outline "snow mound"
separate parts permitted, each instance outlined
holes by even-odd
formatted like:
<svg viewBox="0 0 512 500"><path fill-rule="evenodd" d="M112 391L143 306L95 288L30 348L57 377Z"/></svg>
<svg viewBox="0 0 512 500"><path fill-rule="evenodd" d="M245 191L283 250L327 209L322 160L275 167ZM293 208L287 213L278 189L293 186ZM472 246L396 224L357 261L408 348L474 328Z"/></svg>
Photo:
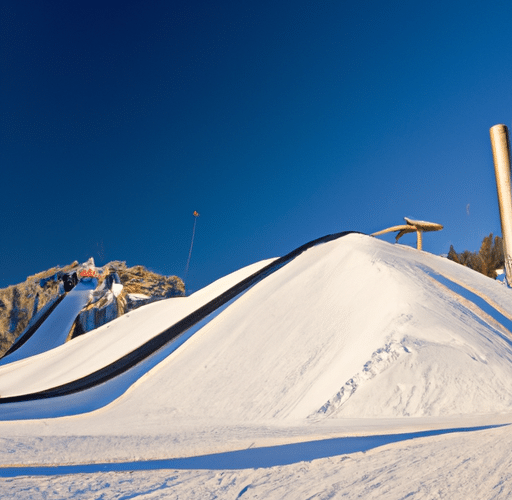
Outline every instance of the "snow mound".
<svg viewBox="0 0 512 500"><path fill-rule="evenodd" d="M116 433L139 427L141 421L164 430L177 423L208 423L317 422L341 418L382 417L431 417L508 412L512 409L512 320L511 291L493 280L445 259L398 245L392 245L361 234L350 234L326 243L315 245L246 291L223 309L213 314L189 339L141 377L120 397L100 410L79 416L81 429L111 434L111 421L116 421ZM229 286L265 264L260 262L217 282L191 296L145 306L101 328L52 351L0 368L0 394L5 395L43 390L84 375L116 359L225 290ZM88 395L83 393L84 409Z"/></svg>
<svg viewBox="0 0 512 500"><path fill-rule="evenodd" d="M104 414L111 418L137 414L141 407L154 409L161 415L184 421L246 422L314 420L345 417L416 417L505 412L512 410L512 344L504 313L511 317L510 290L475 272L442 258L361 235L351 234L340 239L313 247L256 285L218 315L171 355L143 377ZM472 288L473 301L453 290ZM485 296L488 312L479 307L480 298Z"/></svg>

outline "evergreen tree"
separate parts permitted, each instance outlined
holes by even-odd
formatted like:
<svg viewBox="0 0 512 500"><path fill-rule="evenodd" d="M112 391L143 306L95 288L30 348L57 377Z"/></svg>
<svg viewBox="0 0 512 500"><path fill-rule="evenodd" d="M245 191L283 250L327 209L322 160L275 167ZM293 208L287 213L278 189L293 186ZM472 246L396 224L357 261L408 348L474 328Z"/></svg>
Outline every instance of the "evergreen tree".
<svg viewBox="0 0 512 500"><path fill-rule="evenodd" d="M504 267L504 256L502 238L498 236L493 239L493 233L483 239L481 247L478 253L466 250L460 253L456 252L451 244L448 255L448 259L472 269L492 278L496 278L496 270Z"/></svg>
<svg viewBox="0 0 512 500"><path fill-rule="evenodd" d="M485 275L494 278L496 277L495 269L492 269L492 258L491 253L493 244L492 233L483 239L481 247L478 254L481 262L480 266L480 272Z"/></svg>

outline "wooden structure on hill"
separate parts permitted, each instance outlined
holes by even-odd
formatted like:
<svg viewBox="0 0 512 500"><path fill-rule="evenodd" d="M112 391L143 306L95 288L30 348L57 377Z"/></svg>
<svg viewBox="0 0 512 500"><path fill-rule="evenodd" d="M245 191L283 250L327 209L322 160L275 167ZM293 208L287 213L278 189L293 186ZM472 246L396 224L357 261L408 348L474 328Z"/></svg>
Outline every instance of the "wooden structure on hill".
<svg viewBox="0 0 512 500"><path fill-rule="evenodd" d="M422 233L425 232L438 231L443 229L443 226L440 224L424 221L413 220L405 217L406 224L394 226L374 233L371 235L376 236L387 233L398 231L396 238L397 242L404 234L409 233L416 232L417 236L417 249L422 251Z"/></svg>

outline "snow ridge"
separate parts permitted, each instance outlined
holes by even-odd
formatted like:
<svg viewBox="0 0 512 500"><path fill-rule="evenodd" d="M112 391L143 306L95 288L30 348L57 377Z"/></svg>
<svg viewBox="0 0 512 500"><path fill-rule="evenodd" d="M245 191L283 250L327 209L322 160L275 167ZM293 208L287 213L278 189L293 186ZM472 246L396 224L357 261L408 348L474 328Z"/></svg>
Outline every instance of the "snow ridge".
<svg viewBox="0 0 512 500"><path fill-rule="evenodd" d="M354 394L359 387L366 382L374 378L387 369L401 356L405 353L412 353L403 343L392 341L387 344L373 353L370 360L366 362L363 368L344 384L334 397L329 400L315 413L307 418L314 419L323 416L327 417L332 415L340 409Z"/></svg>

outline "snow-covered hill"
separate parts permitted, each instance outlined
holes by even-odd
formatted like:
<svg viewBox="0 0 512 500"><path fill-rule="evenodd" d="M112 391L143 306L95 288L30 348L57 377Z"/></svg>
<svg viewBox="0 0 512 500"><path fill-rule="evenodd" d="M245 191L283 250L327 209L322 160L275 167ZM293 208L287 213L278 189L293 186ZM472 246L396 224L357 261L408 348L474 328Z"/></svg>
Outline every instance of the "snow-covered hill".
<svg viewBox="0 0 512 500"><path fill-rule="evenodd" d="M396 472L398 457L406 456L413 447L421 455L422 467L411 468L412 481L421 481L439 452L445 461L436 468L453 467L468 455L467 439L484 449L485 443L511 443L509 427L485 427L512 422L512 291L503 285L448 260L356 233L308 249L257 283L188 332L141 363L108 382L73 395L0 405L0 434L5 437L0 459L4 467L22 464L41 466L31 472L48 473L45 464L73 464L68 473L90 472L79 481L95 485L107 497L146 487L148 480L161 489L150 498L236 498L304 498L359 497L370 476L380 477L364 498L432 498L432 491L409 485L407 471ZM241 270L188 297L174 298L145 306L53 350L0 367L0 398L48 390L80 378L122 357L246 277L269 264L268 260ZM482 457L480 467L493 463L489 476L500 486L498 496L511 491L512 472L507 455L490 451ZM20 469L2 469L0 475L15 476L8 488L31 490L34 480L19 478ZM99 469L90 468L92 463L109 463L109 488L100 485ZM158 469L156 473L127 480L123 471L142 467ZM78 491L73 475L46 483ZM468 481L467 467L452 478L451 485ZM449 491L450 498L469 498L454 489ZM432 480L442 489L441 473ZM251 467L263 467L265 472L250 472ZM366 476L355 474L355 470L369 470Z"/></svg>

